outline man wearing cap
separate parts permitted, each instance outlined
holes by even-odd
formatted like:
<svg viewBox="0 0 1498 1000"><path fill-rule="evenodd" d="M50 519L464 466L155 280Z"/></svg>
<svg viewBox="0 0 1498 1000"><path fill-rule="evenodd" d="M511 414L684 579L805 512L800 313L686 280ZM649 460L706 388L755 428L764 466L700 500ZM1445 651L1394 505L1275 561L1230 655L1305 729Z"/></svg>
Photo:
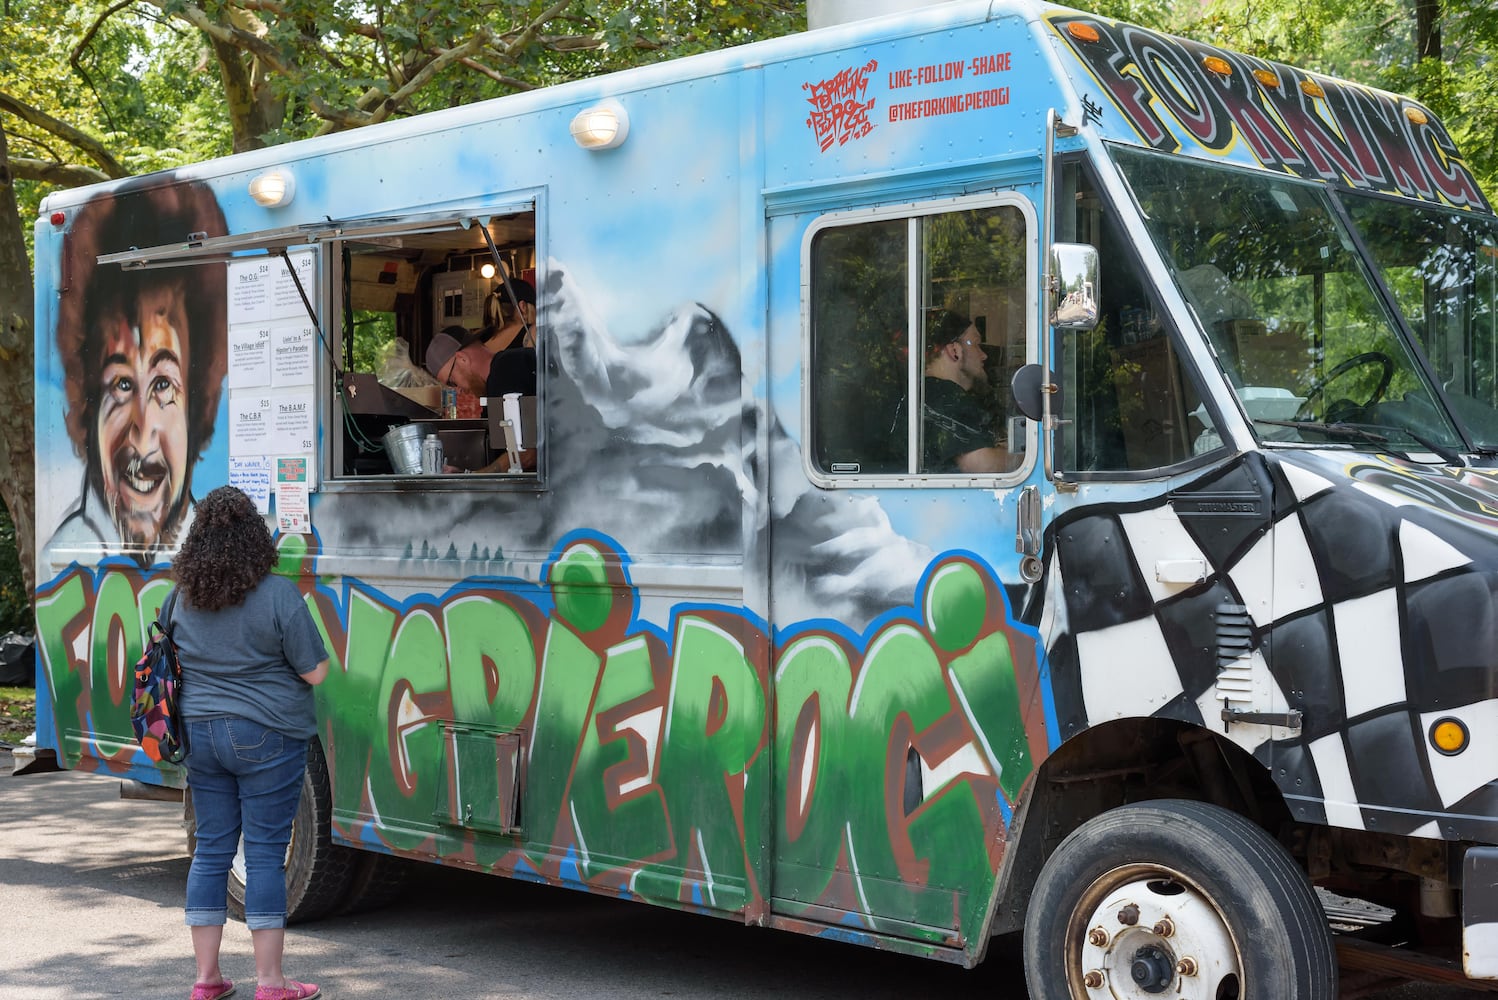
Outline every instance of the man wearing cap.
<svg viewBox="0 0 1498 1000"><path fill-rule="evenodd" d="M974 322L945 310L938 310L928 319L923 414L924 448L921 467L924 472L992 473L1006 471L1010 466L1008 451L999 446L992 413L984 408L972 390L987 386L986 355L981 345L981 336Z"/></svg>
<svg viewBox="0 0 1498 1000"><path fill-rule="evenodd" d="M533 347L517 347L494 354L479 336L461 340L451 334L444 332L434 336L425 353L425 368L444 385L453 386L477 396L486 396L496 399L507 393L536 394L536 355Z"/></svg>

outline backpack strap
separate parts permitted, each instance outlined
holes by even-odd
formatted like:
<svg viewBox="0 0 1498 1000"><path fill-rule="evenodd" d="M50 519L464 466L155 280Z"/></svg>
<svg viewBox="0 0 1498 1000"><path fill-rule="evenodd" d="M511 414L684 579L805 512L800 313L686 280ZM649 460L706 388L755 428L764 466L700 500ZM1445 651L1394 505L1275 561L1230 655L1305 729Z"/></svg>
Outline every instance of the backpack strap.
<svg viewBox="0 0 1498 1000"><path fill-rule="evenodd" d="M159 619L164 634L170 638L172 633L171 612L178 594L178 588L174 586L168 595L162 607Z"/></svg>

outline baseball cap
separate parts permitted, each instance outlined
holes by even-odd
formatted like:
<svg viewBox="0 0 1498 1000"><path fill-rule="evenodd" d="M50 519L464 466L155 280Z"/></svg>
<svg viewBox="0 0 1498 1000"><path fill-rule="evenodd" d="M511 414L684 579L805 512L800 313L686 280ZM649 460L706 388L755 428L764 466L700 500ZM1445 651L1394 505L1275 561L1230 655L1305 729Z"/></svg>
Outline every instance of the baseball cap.
<svg viewBox="0 0 1498 1000"><path fill-rule="evenodd" d="M445 332L434 335L427 348L424 362L426 369L435 377L440 378L443 370L464 345L458 339Z"/></svg>

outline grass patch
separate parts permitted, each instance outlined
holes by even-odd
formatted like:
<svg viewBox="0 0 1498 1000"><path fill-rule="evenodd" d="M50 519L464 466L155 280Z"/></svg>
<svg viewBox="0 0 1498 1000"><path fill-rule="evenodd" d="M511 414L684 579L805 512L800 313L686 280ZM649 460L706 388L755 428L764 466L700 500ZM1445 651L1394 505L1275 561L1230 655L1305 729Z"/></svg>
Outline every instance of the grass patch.
<svg viewBox="0 0 1498 1000"><path fill-rule="evenodd" d="M18 744L35 729L35 692L33 688L0 686L0 743Z"/></svg>

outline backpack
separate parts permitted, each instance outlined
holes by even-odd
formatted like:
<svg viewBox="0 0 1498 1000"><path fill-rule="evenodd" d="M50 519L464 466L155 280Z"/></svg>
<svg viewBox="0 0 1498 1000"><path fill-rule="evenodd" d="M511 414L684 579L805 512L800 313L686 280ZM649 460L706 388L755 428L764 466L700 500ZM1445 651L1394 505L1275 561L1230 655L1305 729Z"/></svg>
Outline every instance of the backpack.
<svg viewBox="0 0 1498 1000"><path fill-rule="evenodd" d="M147 647L135 667L135 681L130 715L135 737L148 757L155 762L181 763L187 755L184 725L179 706L182 689L181 671L176 647L172 637L171 610L177 595L175 587L168 596L159 619L149 627Z"/></svg>

